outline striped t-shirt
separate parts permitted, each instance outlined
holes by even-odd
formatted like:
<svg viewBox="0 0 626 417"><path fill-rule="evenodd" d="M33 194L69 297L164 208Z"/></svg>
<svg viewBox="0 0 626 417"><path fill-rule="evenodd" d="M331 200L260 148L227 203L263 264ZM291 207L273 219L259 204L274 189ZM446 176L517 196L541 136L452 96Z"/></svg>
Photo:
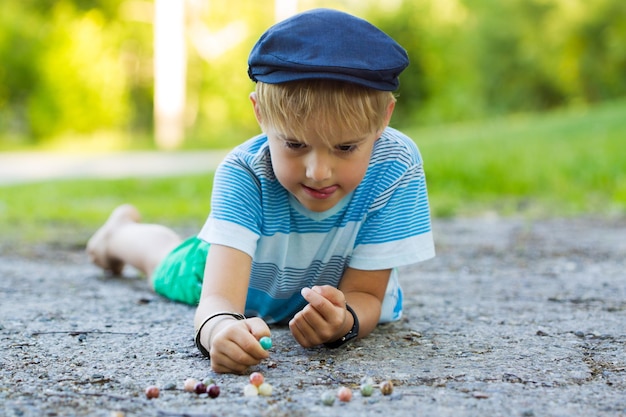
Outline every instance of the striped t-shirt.
<svg viewBox="0 0 626 417"><path fill-rule="evenodd" d="M317 285L331 285L337 287L347 267L365 270L389 269L418 262L435 256L426 186L421 156L414 142L397 130L388 127L375 143L367 172L359 186L330 210L323 212L313 212L302 206L274 177L267 138L264 134L253 138L234 149L218 167L214 180L211 213L198 237L210 243L230 246L252 256L252 268L246 304L246 315L263 317L268 323L287 321L305 306L306 302L300 294L302 288ZM402 305L393 307L398 319ZM399 290L396 274L392 274L393 283Z"/></svg>

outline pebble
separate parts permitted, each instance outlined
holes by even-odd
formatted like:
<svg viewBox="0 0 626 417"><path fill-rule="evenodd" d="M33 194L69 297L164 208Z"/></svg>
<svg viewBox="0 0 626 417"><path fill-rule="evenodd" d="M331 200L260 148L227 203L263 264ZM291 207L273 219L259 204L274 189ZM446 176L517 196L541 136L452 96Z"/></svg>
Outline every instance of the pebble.
<svg viewBox="0 0 626 417"><path fill-rule="evenodd" d="M244 387L243 391L243 395L246 397L258 396L259 395L258 388L254 385L250 384L246 384Z"/></svg>
<svg viewBox="0 0 626 417"><path fill-rule="evenodd" d="M383 381L380 385L380 390L383 395L388 395L392 394L393 390L393 384L391 381L387 380L388 381Z"/></svg>
<svg viewBox="0 0 626 417"><path fill-rule="evenodd" d="M360 392L362 396L367 397L371 396L373 393L373 385L371 384L366 383L362 383L360 387Z"/></svg>
<svg viewBox="0 0 626 417"><path fill-rule="evenodd" d="M258 386L258 391L259 395L264 396L271 396L273 391L273 389L272 385L266 382L264 382Z"/></svg>
<svg viewBox="0 0 626 417"><path fill-rule="evenodd" d="M259 341L261 345L261 347L265 350L269 350L272 346L272 340L270 337L264 336Z"/></svg>
<svg viewBox="0 0 626 417"><path fill-rule="evenodd" d="M176 384L173 382L168 382L163 386L163 390L175 390L176 388Z"/></svg>
<svg viewBox="0 0 626 417"><path fill-rule="evenodd" d="M203 383L198 381L194 387L194 392L197 394L203 394L207 392L207 386Z"/></svg>
<svg viewBox="0 0 626 417"><path fill-rule="evenodd" d="M343 386L344 387L340 387L337 393L337 397L340 401L344 402L348 402L351 401L352 397L352 391L350 388Z"/></svg>
<svg viewBox="0 0 626 417"><path fill-rule="evenodd" d="M220 390L219 386L214 383L208 385L206 391L209 397L212 398L217 398L220 394Z"/></svg>
<svg viewBox="0 0 626 417"><path fill-rule="evenodd" d="M333 405L335 400L335 394L329 391L326 391L322 393L321 398L323 404L327 406L331 406Z"/></svg>
<svg viewBox="0 0 626 417"><path fill-rule="evenodd" d="M368 376L363 376L361 380L361 385L374 385L374 381L372 377Z"/></svg>
<svg viewBox="0 0 626 417"><path fill-rule="evenodd" d="M158 398L160 394L159 388L155 386L148 386L145 390L145 394L148 399L151 399Z"/></svg>
<svg viewBox="0 0 626 417"><path fill-rule="evenodd" d="M264 376L259 372L254 372L250 374L249 379L250 383L255 386L258 387L264 382Z"/></svg>
<svg viewBox="0 0 626 417"><path fill-rule="evenodd" d="M189 392L194 392L196 384L198 384L199 381L197 379L193 378L189 378L184 381L184 391Z"/></svg>

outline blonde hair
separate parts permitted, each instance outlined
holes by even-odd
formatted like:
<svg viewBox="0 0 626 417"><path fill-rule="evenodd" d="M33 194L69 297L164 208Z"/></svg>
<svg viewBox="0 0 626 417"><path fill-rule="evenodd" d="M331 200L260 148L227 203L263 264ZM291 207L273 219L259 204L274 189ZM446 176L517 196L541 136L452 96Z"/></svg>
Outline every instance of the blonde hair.
<svg viewBox="0 0 626 417"><path fill-rule="evenodd" d="M258 110L263 129L269 128L292 135L300 140L304 140L312 129L323 141L330 142L333 136L338 134L337 129L358 136L362 136L376 132L386 126L388 105L396 100L392 92L375 90L351 83L324 79L316 79L274 84L258 82L256 88Z"/></svg>

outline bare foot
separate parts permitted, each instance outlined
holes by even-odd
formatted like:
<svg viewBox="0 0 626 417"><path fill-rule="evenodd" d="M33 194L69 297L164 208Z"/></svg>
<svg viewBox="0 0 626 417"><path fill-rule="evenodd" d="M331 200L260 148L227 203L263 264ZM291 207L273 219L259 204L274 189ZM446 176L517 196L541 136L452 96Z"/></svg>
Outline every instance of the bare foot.
<svg viewBox="0 0 626 417"><path fill-rule="evenodd" d="M128 203L115 208L103 226L89 239L86 249L88 255L91 261L106 271L110 272L114 275L121 275L124 265L121 260L113 257L108 254L108 244L111 234L121 226L130 223L136 223L140 221L141 217L137 209Z"/></svg>

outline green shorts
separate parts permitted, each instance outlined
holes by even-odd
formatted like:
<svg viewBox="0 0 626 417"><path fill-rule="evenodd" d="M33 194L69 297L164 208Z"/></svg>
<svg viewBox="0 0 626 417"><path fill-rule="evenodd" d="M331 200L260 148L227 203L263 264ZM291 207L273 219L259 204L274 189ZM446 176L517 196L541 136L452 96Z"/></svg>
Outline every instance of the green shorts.
<svg viewBox="0 0 626 417"><path fill-rule="evenodd" d="M191 237L183 242L166 256L157 267L153 273L152 284L155 292L169 299L180 302L192 305L197 305L200 299L206 259L208 252L209 244L202 240L196 237Z"/></svg>

